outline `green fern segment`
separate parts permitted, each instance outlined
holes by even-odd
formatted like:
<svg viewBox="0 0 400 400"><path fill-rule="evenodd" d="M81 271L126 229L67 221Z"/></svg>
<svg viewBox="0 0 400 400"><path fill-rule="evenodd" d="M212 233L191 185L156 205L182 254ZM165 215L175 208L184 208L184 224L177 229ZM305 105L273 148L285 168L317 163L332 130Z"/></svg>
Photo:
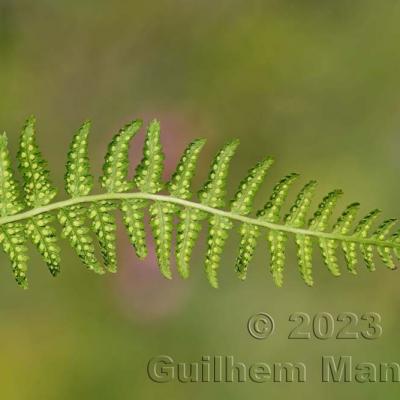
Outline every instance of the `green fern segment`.
<svg viewBox="0 0 400 400"><path fill-rule="evenodd" d="M213 215L210 220L210 226L208 240L208 249L206 257L206 265L205 263L206 274L210 283L212 287L217 288L218 286L217 271L219 267L222 253L224 245L228 236L228 231L232 228L233 224L232 221L227 218L215 215Z"/></svg>
<svg viewBox="0 0 400 400"><path fill-rule="evenodd" d="M316 181L311 181L305 185L299 194L294 204L285 218L285 223L290 226L297 228L303 227L305 223L307 213L310 207L312 198L314 194L316 185ZM298 249L297 255L298 257L300 274L307 285L311 286L313 285L312 270L312 242L310 236L300 234L296 234L295 239Z"/></svg>
<svg viewBox="0 0 400 400"><path fill-rule="evenodd" d="M328 227L329 219L332 214L337 202L343 193L341 190L335 190L331 192L323 199L309 224L309 228L316 231L325 232ZM318 239L320 248L321 249L324 261L328 269L334 276L340 276L340 271L337 260L336 253L336 242L321 237Z"/></svg>
<svg viewBox="0 0 400 400"><path fill-rule="evenodd" d="M35 245L42 256L48 267L51 274L55 277L60 271L60 249L57 243L56 231L51 224L54 220L54 216L48 213L44 213L28 219L26 226L27 235Z"/></svg>
<svg viewBox="0 0 400 400"><path fill-rule="evenodd" d="M48 205L56 195L57 191L50 182L49 173L46 162L43 157L36 142L35 125L35 118L31 117L27 121L21 133L20 144L18 156L19 160L19 167L24 179L25 202L29 208ZM51 224L54 219L53 215L44 213L27 220L26 229L26 233L35 245L46 263L52 275L56 276L60 270L60 249L58 245L55 230Z"/></svg>
<svg viewBox="0 0 400 400"><path fill-rule="evenodd" d="M254 168L250 170L246 178L241 182L238 190L231 204L231 212L236 213L240 215L248 215L252 211L254 199L260 188L263 182L267 172L273 163L273 159L269 157L257 164Z"/></svg>
<svg viewBox="0 0 400 400"><path fill-rule="evenodd" d="M24 179L24 183L25 199L27 206L32 208L42 206L49 204L56 195L57 191L53 186L49 179L49 172L47 169L47 162L44 160L36 142L35 127L35 118L31 117L27 121L21 135L19 153L18 152L19 163L19 167Z"/></svg>
<svg viewBox="0 0 400 400"><path fill-rule="evenodd" d="M168 279L172 278L170 267L170 255L172 244L173 218L174 214L176 211L176 205L159 202L155 202L150 206L151 224L152 229L155 240L157 258L162 275Z"/></svg>
<svg viewBox="0 0 400 400"><path fill-rule="evenodd" d="M14 177L14 172L11 166L11 162L8 147L8 142L6 134L4 132L0 137L0 210L1 216L13 215L23 210L24 206L21 200L20 192L17 181Z"/></svg>
<svg viewBox="0 0 400 400"><path fill-rule="evenodd" d="M124 223L129 235L130 240L135 250L137 255L140 259L144 259L147 255L147 249L145 228L144 221L144 214L143 210L147 205L147 201L141 200L125 200L121 202L121 208L123 215L123 219Z"/></svg>
<svg viewBox="0 0 400 400"><path fill-rule="evenodd" d="M14 275L17 282L22 288L27 288L27 262L28 260L24 225L20 223L10 223L8 224L0 225L0 244L5 252L10 258ZM8 147L7 135L5 133L0 136L0 213L3 217L17 214L25 208L20 198L20 193L17 181L14 177L14 173L12 167Z"/></svg>
<svg viewBox="0 0 400 400"><path fill-rule="evenodd" d="M222 208L225 204L225 199L227 179L230 163L234 155L239 144L239 140L234 140L225 145L217 155L213 163L209 174L208 179L199 193L200 202L205 205L215 208Z"/></svg>
<svg viewBox="0 0 400 400"><path fill-rule="evenodd" d="M117 261L116 238L116 222L113 213L117 206L112 202L106 201L97 202L92 204L89 209L89 217L92 222L92 228L98 239L105 266L109 272L117 272Z"/></svg>
<svg viewBox="0 0 400 400"><path fill-rule="evenodd" d="M104 274L104 271L97 259L95 253L95 249L92 238L89 233L89 229L86 224L87 222L87 209L79 205L61 209L58 213L58 219L63 229L62 232L64 238L68 239L71 245L75 250L78 256L87 267L88 269L100 274Z"/></svg>
<svg viewBox="0 0 400 400"><path fill-rule="evenodd" d="M245 179L241 181L239 188L234 197L231 203L231 212L240 215L246 215L250 213L253 207L254 198L258 192L267 172L273 161L270 157L259 163L249 171ZM216 272L219 267L220 254L223 252L225 242L228 237L228 232L233 226L232 222L226 218L218 218L213 216L210 221L210 227L208 243L208 249L206 261L206 271L212 286L218 287ZM245 247L244 251L246 251L247 247L251 247L254 237L250 237L252 231L248 231L248 243L242 243ZM241 277L244 278L247 268L240 265L236 268L241 272ZM245 257L241 263L249 256L239 250L239 258L241 253Z"/></svg>
<svg viewBox="0 0 400 400"><path fill-rule="evenodd" d="M127 191L133 188L133 182L128 182L126 177L128 172L129 162L128 158L129 156L129 145L131 140L137 133L142 125L142 120L135 120L123 127L113 139L109 145L105 160L103 167L103 175L100 180L102 187L110 193L119 193Z"/></svg>
<svg viewBox="0 0 400 400"><path fill-rule="evenodd" d="M333 228L333 233L344 236L348 234L355 219L359 209L360 205L359 203L351 203L346 209L338 219L336 223ZM356 269L357 261L356 247L354 243L346 241L343 241L341 244L344 252L348 271L353 274L357 273ZM338 246L338 241L329 239L328 242L328 246L335 251Z"/></svg>
<svg viewBox="0 0 400 400"><path fill-rule="evenodd" d="M22 287L27 287L27 258L26 237L35 244L54 276L60 271L60 252L53 224L55 213L62 228L62 236L67 239L87 268L98 273L117 271L116 230L115 210L120 210L131 241L139 258L144 258L147 254L144 212L149 210L151 227L155 241L157 258L161 273L168 279L172 276L170 260L175 217L178 217L175 254L179 274L184 278L189 277L191 256L203 224L209 222L205 268L208 280L213 287L218 287L218 272L224 247L234 222L240 223L240 246L235 268L240 279L245 279L260 235L265 235L271 255L270 269L276 286L282 286L285 265L286 243L289 236L295 236L300 274L307 285L313 285L312 268L312 253L314 241L318 242L327 268L335 276L340 275L337 251L339 246L343 249L348 270L356 274L358 248L369 270L374 270L374 251L391 270L395 268L394 254L400 260L400 230L389 236L396 221L389 218L372 230L379 211L375 209L356 224L356 215L360 205L356 203L349 205L330 230L329 220L342 193L336 189L323 198L307 225L307 218L314 195L316 183L312 181L303 187L290 210L282 221L281 214L290 189L299 176L292 173L283 178L274 188L270 199L254 218L250 216L255 198L272 163L269 157L256 165L241 182L228 210L224 210L229 169L239 141L231 141L223 147L214 159L206 182L198 193L199 203L192 200L192 182L205 139L195 140L187 147L170 181L165 186L162 180L164 156L160 139L160 124L156 121L151 122L147 130L143 157L132 180L128 179L130 141L140 129L141 121L133 121L120 130L108 147L100 183L106 193L92 194L93 178L90 173L88 151L89 122L85 122L74 136L69 150L65 178L65 189L69 199L52 203L57 191L51 183L47 166L36 143L35 130L35 119L30 117L22 130L18 155L19 167L23 177L24 196L22 196L11 166L6 134L0 135L0 244L10 259L16 281ZM89 230L94 231L102 253L105 270L96 259L96 248ZM169 194L158 194L165 187ZM139 192L131 192L136 184Z"/></svg>
<svg viewBox="0 0 400 400"><path fill-rule="evenodd" d="M24 225L20 223L11 223L0 226L0 243L4 251L10 258L13 272L16 282L23 288L28 288L27 273L28 268L27 264L28 260L26 242L24 230Z"/></svg>
<svg viewBox="0 0 400 400"><path fill-rule="evenodd" d="M182 278L187 279L190 273L190 268L189 266L192 253L200 232L202 224L201 223L207 216L205 213L197 209L183 208L179 214L179 221L177 230L176 258L178 271Z"/></svg>
<svg viewBox="0 0 400 400"><path fill-rule="evenodd" d="M378 216L381 210L375 209L368 214L360 221L355 230L353 236L361 238L366 238L373 223ZM369 244L365 244L361 243L360 245L360 249L367 267L369 270L374 271L375 267L373 259L373 246Z"/></svg>
<svg viewBox="0 0 400 400"><path fill-rule="evenodd" d="M397 221L396 219L389 219L382 222L378 227L372 236L375 240L381 241L385 240L393 227ZM391 249L388 247L378 247L378 253L384 264L391 269L395 269L395 264L392 255Z"/></svg>
<svg viewBox="0 0 400 400"><path fill-rule="evenodd" d="M297 179L299 175L295 173L291 173L286 176L277 183L273 189L272 194L269 200L262 209L257 214L258 218L263 221L276 224L280 221L281 215L281 210L286 200L291 187ZM270 246L271 255L270 270L275 284L280 288L283 284L283 273L285 261L285 253L286 233L279 231L274 231L272 230L267 233L267 240Z"/></svg>
<svg viewBox="0 0 400 400"><path fill-rule="evenodd" d="M247 223L243 223L240 227L240 237L239 253L235 265L235 269L238 275L239 279L245 280L247 276L248 266L253 258L255 250L257 244L257 240L260 234L259 226L252 225Z"/></svg>
<svg viewBox="0 0 400 400"><path fill-rule="evenodd" d="M151 193L158 193L164 186L162 182L163 166L164 156L160 140L160 125L158 121L155 120L150 123L148 130L144 146L144 154L141 162L138 166L136 170L135 182L137 186L142 192Z"/></svg>
<svg viewBox="0 0 400 400"><path fill-rule="evenodd" d="M167 186L169 193L173 196L184 199L188 199L192 197L191 189L191 185L194 174L196 170L197 162L201 151L205 144L205 139L198 139L189 144L189 145L186 149L178 165L176 170Z"/></svg>
<svg viewBox="0 0 400 400"><path fill-rule="evenodd" d="M86 121L73 138L68 155L68 157L65 177L66 193L72 197L86 196L91 192L93 185L93 178L90 173L90 168L88 154L88 137L90 129L90 122Z"/></svg>

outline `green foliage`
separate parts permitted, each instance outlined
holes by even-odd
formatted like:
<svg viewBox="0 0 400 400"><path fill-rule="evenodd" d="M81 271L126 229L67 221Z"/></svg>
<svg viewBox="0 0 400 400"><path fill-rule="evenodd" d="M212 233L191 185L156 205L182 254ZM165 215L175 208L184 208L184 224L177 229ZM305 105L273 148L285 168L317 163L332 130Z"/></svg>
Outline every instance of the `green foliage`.
<svg viewBox="0 0 400 400"><path fill-rule="evenodd" d="M106 269L110 272L117 272L117 260L116 237L116 221L112 212L116 209L115 203L107 201L93 202L89 209L89 217L92 222L92 228L98 239L102 256Z"/></svg>
<svg viewBox="0 0 400 400"><path fill-rule="evenodd" d="M31 208L42 206L48 204L55 197L57 192L50 181L49 176L49 172L47 169L47 162L44 160L36 142L35 123L36 121L34 117L30 117L27 121L22 131L20 141L20 146L18 155L19 161L19 167L24 179L25 200L28 207Z"/></svg>
<svg viewBox="0 0 400 400"><path fill-rule="evenodd" d="M67 194L72 197L76 197L88 195L91 191L93 186L93 178L90 173L90 167L88 155L88 137L90 129L90 122L86 121L74 136L70 148L68 155L65 178L65 186Z"/></svg>
<svg viewBox="0 0 400 400"><path fill-rule="evenodd" d="M26 227L27 236L29 237L36 246L47 265L51 274L55 276L60 272L60 249L57 243L57 239L55 230L50 223L54 220L54 216L49 213L42 213L27 220Z"/></svg>
<svg viewBox="0 0 400 400"><path fill-rule="evenodd" d="M143 209L147 206L147 201L141 200L126 200L121 202L121 210L123 214L123 219L124 223L129 235L130 240L135 249L137 255L140 259L144 259L147 255L146 235L145 231L144 218L144 213Z"/></svg>
<svg viewBox="0 0 400 400"><path fill-rule="evenodd" d="M287 215L282 219L282 209L286 203L289 192L299 177L293 173L286 176L276 184L267 203L253 217L254 200L273 161L269 157L258 163L246 174L229 205L225 210L228 175L231 162L238 146L238 141L231 141L222 148L213 161L208 177L198 194L199 202L192 200L192 180L198 168L198 160L205 143L205 139L198 139L189 144L168 184L163 183L164 156L160 140L160 124L156 121L151 122L147 130L143 157L132 180L128 178L130 141L141 128L141 120L133 121L120 130L108 147L100 183L105 193L91 194L94 180L90 172L88 149L90 122L85 122L74 136L68 153L65 181L66 200L52 202L57 192L51 183L46 163L37 145L35 133L35 119L30 117L22 130L18 158L23 180L23 196L13 170L5 134L0 136L0 244L10 259L16 281L22 287L27 288L27 238L34 243L54 276L60 271L60 251L53 223L56 215L64 236L89 270L100 274L117 271L116 211L120 209L126 230L139 258L145 258L148 252L145 224L145 212L149 214L151 230L155 241L157 259L162 275L169 279L173 276L171 261L175 223L177 217L175 255L178 273L185 279L190 275L190 259L203 225L207 220L209 224L205 271L211 286L218 287L218 275L224 248L235 222L239 223L240 243L235 268L240 279L245 279L258 242L261 238L270 251L270 270L276 286L282 286L283 281L287 240L294 237L300 274L307 285L313 285L312 266L313 242L317 242L328 270L335 276L340 276L338 253L339 245L344 253L348 270L355 275L357 268L359 251L369 271L375 270L374 251L389 269L397 267L393 255L400 260L400 231L390 234L397 220L387 219L373 228L380 211L374 209L356 224L359 203L351 203L330 228L330 219L342 194L341 190L334 190L323 197L312 217L308 219L317 183L312 180L301 189ZM103 255L104 268L98 260L97 252ZM160 192L165 188L169 193ZM136 185L138 191L132 191Z"/></svg>
<svg viewBox="0 0 400 400"><path fill-rule="evenodd" d="M136 185L140 191L148 193L157 193L163 188L162 177L164 156L161 145L160 138L160 125L158 121L154 120L150 124L148 129L143 152L143 157L141 162L136 169L135 181Z"/></svg>
<svg viewBox="0 0 400 400"><path fill-rule="evenodd" d="M103 167L103 175L101 178L101 186L110 193L119 193L127 191L133 188L133 182L127 181L127 175L129 164L128 154L130 141L137 134L143 122L139 120L135 120L121 129L119 133L113 137L108 149Z"/></svg>

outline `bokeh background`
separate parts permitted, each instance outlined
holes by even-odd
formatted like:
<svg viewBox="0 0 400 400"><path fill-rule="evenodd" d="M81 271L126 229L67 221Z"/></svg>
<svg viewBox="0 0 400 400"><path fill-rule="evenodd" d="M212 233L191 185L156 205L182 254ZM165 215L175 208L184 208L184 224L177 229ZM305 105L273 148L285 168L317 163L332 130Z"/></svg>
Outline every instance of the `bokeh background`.
<svg viewBox="0 0 400 400"><path fill-rule="evenodd" d="M359 199L363 213L380 206L388 217L399 216L400 48L400 4L396 1L212 1L90 1L0 0L0 127L8 132L12 150L16 152L19 132L26 117L33 113L38 117L38 139L51 168L53 181L62 189L66 151L72 135L86 117L92 119L91 158L94 173L99 174L107 144L118 128L133 118L160 119L166 155L166 180L187 143L198 136L208 138L195 182L197 188L203 183L212 157L225 141L236 136L242 143L231 169L229 196L250 166L268 154L277 159L256 202L259 207L268 196L273 184L287 172L296 171L304 178L295 188L313 177L319 181L317 199L338 186L346 192L340 207ZM119 274L99 277L86 271L70 248L63 242L62 275L53 280L42 262L31 247L30 289L24 292L14 284L8 260L1 254L0 291L0 397L6 399L188 399L241 399L245 396L271 395L275 398L398 398L399 384L321 384L319 375L321 354L352 354L356 361L400 361L398 334L400 328L399 273L389 271L377 260L377 273L368 273L360 262L358 278L345 273L335 280L326 270L317 251L314 262L315 288L307 288L299 277L291 244L283 289L275 289L268 271L269 252L261 242L245 283L236 279L233 268L239 240L236 233L229 240L220 271L220 290L210 289L204 275L205 236L201 238L193 258L191 279L183 282L175 272L172 282L160 278L152 252L146 262L138 262L123 231L119 229ZM308 366L308 384L156 384L147 379L146 368L149 359L160 354L170 355L177 361L197 361L204 355L234 355L237 361L304 361ZM383 316L384 335L378 341L291 341L286 338L293 325L288 322L288 315L296 311L314 312L377 311ZM256 341L248 336L245 323L251 314L265 310L275 317L277 333L267 341ZM140 157L142 137L132 144L132 172Z"/></svg>

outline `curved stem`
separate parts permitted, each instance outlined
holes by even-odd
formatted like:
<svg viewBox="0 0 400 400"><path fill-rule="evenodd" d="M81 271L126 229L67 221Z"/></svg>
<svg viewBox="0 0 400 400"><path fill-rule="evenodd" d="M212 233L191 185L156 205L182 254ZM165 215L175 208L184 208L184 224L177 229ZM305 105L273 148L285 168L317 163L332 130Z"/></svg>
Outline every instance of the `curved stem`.
<svg viewBox="0 0 400 400"><path fill-rule="evenodd" d="M384 247L396 248L400 248L400 242L399 244L386 240L379 240L375 238L364 238L347 235L342 235L334 233L322 232L272 223L258 219L244 216L231 212L211 207L198 203L166 195L162 195L139 192L133 193L110 193L91 195L73 198L53 203L10 216L0 218L0 225L27 219L40 214L79 204L110 200L114 201L132 199L142 199L154 201L160 201L200 210L213 215L219 215L237 221L270 229L275 231L279 231L341 241L353 242Z"/></svg>

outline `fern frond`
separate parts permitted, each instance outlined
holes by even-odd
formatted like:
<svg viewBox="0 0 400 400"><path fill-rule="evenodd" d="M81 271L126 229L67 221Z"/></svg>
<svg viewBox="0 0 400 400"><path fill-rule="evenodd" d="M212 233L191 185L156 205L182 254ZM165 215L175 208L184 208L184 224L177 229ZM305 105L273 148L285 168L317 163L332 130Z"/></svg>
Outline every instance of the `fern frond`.
<svg viewBox="0 0 400 400"><path fill-rule="evenodd" d="M179 221L177 229L177 242L175 251L178 271L181 277L185 279L189 277L189 264L193 248L199 234L201 227L200 221L206 217L199 210L195 210L184 208L179 210ZM205 139L198 139L189 144L178 164L176 170L167 186L170 195L183 199L188 199L192 196L191 187L193 177L196 170L198 158L205 143Z"/></svg>
<svg viewBox="0 0 400 400"><path fill-rule="evenodd" d="M23 224L17 222L6 224L0 226L0 244L7 255L10 258L14 275L17 282L23 288L27 288L27 264L28 258L27 253L25 233ZM0 213L3 217L16 214L24 209L17 181L14 176L14 172L11 166L11 162L8 147L7 135L4 132L0 137Z"/></svg>
<svg viewBox="0 0 400 400"><path fill-rule="evenodd" d="M397 221L396 219L389 219L382 222L378 227L372 236L372 238L381 241L385 240L393 227ZM378 247L378 253L383 262L387 265L387 267L391 269L395 269L395 264L392 256L391 247Z"/></svg>
<svg viewBox="0 0 400 400"><path fill-rule="evenodd" d="M147 200L125 200L121 202L121 208L123 215L123 219L124 223L129 235L130 240L134 248L137 255L140 259L144 259L147 255L146 235L145 231L144 218L144 213L143 209L147 206Z"/></svg>
<svg viewBox="0 0 400 400"><path fill-rule="evenodd" d="M24 179L25 200L28 207L38 207L48 204L56 196L57 192L50 181L49 176L49 172L47 168L47 162L44 160L36 142L35 125L36 121L34 117L30 117L26 122L21 135L20 143L20 147L18 155L19 161L19 167Z"/></svg>
<svg viewBox="0 0 400 400"><path fill-rule="evenodd" d="M24 179L25 202L29 208L44 206L50 203L57 193L56 189L50 181L47 164L42 155L36 142L36 138L35 125L36 121L34 117L30 117L26 122L21 135L19 151L18 155L19 161L19 167ZM36 246L47 265L52 275L56 276L60 270L60 251L54 227L49 224L54 220L53 215L44 213L28 220L26 225L27 235Z"/></svg>
<svg viewBox="0 0 400 400"><path fill-rule="evenodd" d="M55 277L60 271L60 249L57 243L56 231L51 224L54 220L54 216L49 213L43 213L27 220L26 227L27 234L39 251L47 265L51 274Z"/></svg>
<svg viewBox="0 0 400 400"><path fill-rule="evenodd" d="M112 202L106 201L92 203L89 209L89 217L92 222L91 225L98 239L105 266L108 271L115 273L117 270L117 260L116 237L116 221L113 212L116 208L116 205Z"/></svg>
<svg viewBox="0 0 400 400"><path fill-rule="evenodd" d="M161 180L163 171L163 166L164 156L161 145L160 138L160 125L158 121L154 120L150 124L148 129L143 152L143 158L136 170L135 183L139 190L148 193L158 193L164 186Z"/></svg>
<svg viewBox="0 0 400 400"><path fill-rule="evenodd" d="M0 226L0 243L4 251L10 257L13 272L16 282L23 288L27 288L28 284L27 277L27 272L28 268L27 264L28 260L26 242L24 230L24 225L20 223L8 223Z"/></svg>
<svg viewBox="0 0 400 400"><path fill-rule="evenodd" d="M61 209L58 213L58 219L62 227L62 233L64 238L68 239L71 245L75 250L78 256L87 267L88 269L100 274L104 273L103 269L96 257L94 244L92 238L89 233L90 229L86 226L88 213L86 208L78 205Z"/></svg>
<svg viewBox="0 0 400 400"><path fill-rule="evenodd" d="M8 148L8 142L6 133L3 133L0 137L0 210L1 216L13 215L23 210L24 206L21 198L21 194L11 164L10 156Z"/></svg>
<svg viewBox="0 0 400 400"><path fill-rule="evenodd" d="M341 190L335 190L331 192L323 199L313 217L309 223L309 228L316 231L325 232L328 227L329 219L332 214L337 202L343 193ZM337 261L335 244L325 238L321 237L318 240L321 251L326 265L329 271L335 276L340 276L340 271Z"/></svg>
<svg viewBox="0 0 400 400"><path fill-rule="evenodd" d="M119 193L127 191L133 188L133 182L128 182L127 177L129 162L128 158L129 150L129 145L131 140L138 132L142 124L142 120L135 120L128 124L115 135L109 145L103 166L103 175L100 180L102 187L110 193Z"/></svg>
<svg viewBox="0 0 400 400"><path fill-rule="evenodd" d="M298 178L298 174L292 173L285 177L275 185L270 198L263 208L257 213L258 219L271 223L278 223L280 218L281 209L288 195L289 190L291 186ZM281 231L269 230L267 233L267 239L269 243L271 252L271 259L270 270L275 283L279 288L283 283L283 273L285 258L285 250L286 234ZM259 234L259 226L254 226L250 225L243 231L241 239L240 252L237 264L239 269L247 271L247 266L253 257L254 252ZM244 266L242 260L245 260ZM244 275L242 279L246 276Z"/></svg>
<svg viewBox="0 0 400 400"><path fill-rule="evenodd" d="M90 167L88 153L88 138L91 125L89 121L86 121L74 136L70 148L68 155L65 178L66 192L72 197L86 196L91 192L93 185L93 178L90 172Z"/></svg>
<svg viewBox="0 0 400 400"><path fill-rule="evenodd" d="M300 228L304 226L306 218L306 216L311 204L311 200L314 194L316 185L316 181L311 181L305 185L299 194L294 204L285 218L285 224L296 228ZM312 270L312 242L309 236L301 234L295 234L295 240L298 247L298 258L300 274L307 285L311 286L313 285Z"/></svg>
<svg viewBox="0 0 400 400"><path fill-rule="evenodd" d="M176 211L176 205L156 201L150 206L151 226L155 240L156 250L157 257L161 272L164 277L171 279L172 277L170 267L170 254L172 246L173 216Z"/></svg>
<svg viewBox="0 0 400 400"><path fill-rule="evenodd" d="M212 165L208 179L199 193L200 202L205 205L212 207L223 207L225 203L226 188L227 182L227 178L231 161L239 144L239 140L234 140L225 145L217 155ZM216 273L220 263L220 255L222 252L224 244L228 236L228 231L232 226L231 221L225 218L217 216L212 216L209 222L209 230L207 243L208 247L206 258L205 267L206 275L212 287L218 287L218 283ZM197 226L194 231L199 231Z"/></svg>
<svg viewBox="0 0 400 400"><path fill-rule="evenodd" d="M169 193L173 196L183 199L188 199L192 197L191 186L193 177L196 170L198 158L202 149L206 143L206 139L197 139L189 144L177 166L176 170L167 186Z"/></svg>
<svg viewBox="0 0 400 400"><path fill-rule="evenodd" d="M355 230L353 236L360 238L366 238L373 223L378 216L381 211L377 209L375 209L368 214L360 221ZM373 259L373 249L372 245L368 244L360 243L360 249L368 269L372 271L375 270L375 267Z"/></svg>
<svg viewBox="0 0 400 400"><path fill-rule="evenodd" d="M239 140L233 140L225 145L220 151L213 162L211 168L208 178L202 189L199 192L199 198L201 203L213 208L222 208L225 204L225 199L227 179L230 163L234 155L239 144Z"/></svg>
<svg viewBox="0 0 400 400"><path fill-rule="evenodd" d="M58 219L62 227L62 233L64 238L68 239L71 245L79 257L88 269L100 274L105 273L97 259L95 253L95 249L92 238L90 234L90 230L87 226L88 213L87 208L80 205L76 205L62 209L58 213ZM91 192L93 185L93 178L90 172L90 167L88 153L88 139L90 128L90 122L86 121L74 136L69 151L67 161L65 177L65 189L67 194L74 198L87 195Z"/></svg>
<svg viewBox="0 0 400 400"><path fill-rule="evenodd" d="M328 270L335 276L340 276L340 267L337 255L339 245L344 252L347 269L356 275L359 249L369 270L375 270L374 252L390 270L397 267L392 253L400 260L400 230L389 236L397 220L388 218L372 229L380 211L376 209L357 222L358 203L350 204L330 229L330 219L342 192L336 189L324 197L310 218L311 204L315 194L316 182L311 180L299 192L294 203L285 217L281 217L289 192L299 175L291 173L276 184L267 203L252 217L254 200L272 163L272 159L268 157L251 169L243 180L226 210L226 191L229 168L239 141L228 142L219 152L213 161L206 181L198 193L199 203L192 199L192 183L201 151L205 143L204 139L194 140L185 150L170 181L165 184L162 179L164 157L160 137L160 124L156 121L151 122L147 130L143 156L133 179L128 179L130 143L141 127L141 120L133 121L120 130L108 147L100 180L103 193L91 194L94 180L90 172L88 150L89 122L85 122L74 136L68 153L65 181L66 200L52 202L57 192L50 180L48 169L36 142L35 119L30 117L22 130L18 154L19 166L23 179L23 196L13 172L5 134L0 135L0 244L10 259L16 281L22 287L27 287L27 237L35 244L54 276L60 271L60 251L53 223L56 215L63 234L87 268L98 273L104 273L104 269L96 258L96 250L91 231L97 236L106 271L117 271L116 227L116 210L121 210L125 227L139 258L144 258L147 254L144 214L148 210L153 235L155 239L157 260L163 276L170 279L172 275L170 259L173 245L174 219L178 217L175 255L179 274L184 278L189 277L191 256L203 224L209 225L205 271L211 286L218 287L218 273L225 244L235 223L239 223L240 243L235 269L240 279L245 279L259 238L264 237L271 254L270 269L274 283L280 287L283 283L287 240L291 236L295 238L300 275L308 286L313 285L312 266L313 242L317 242ZM159 193L166 188L168 193Z"/></svg>

